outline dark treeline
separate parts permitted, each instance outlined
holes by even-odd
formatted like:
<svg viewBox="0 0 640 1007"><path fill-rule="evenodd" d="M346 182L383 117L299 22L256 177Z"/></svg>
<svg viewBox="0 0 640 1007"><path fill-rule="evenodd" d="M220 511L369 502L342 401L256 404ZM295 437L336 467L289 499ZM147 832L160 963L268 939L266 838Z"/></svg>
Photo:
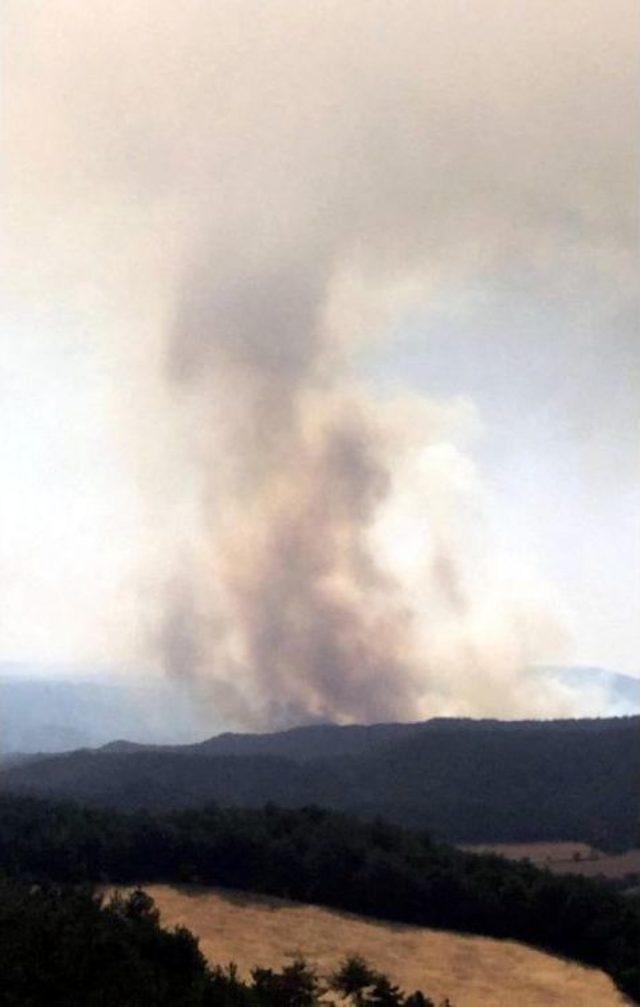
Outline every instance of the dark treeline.
<svg viewBox="0 0 640 1007"><path fill-rule="evenodd" d="M254 968L248 981L241 980L233 966L209 968L192 934L181 926L170 932L160 927L158 913L149 895L137 889L125 898L115 894L107 903L87 888L51 884L29 885L22 881L0 879L0 945L2 949L2 975L0 990L1 1007L315 1007L327 993L336 992L352 1007L436 1007L419 990L409 996L358 957L346 960L333 976L322 978L302 960L295 961L278 972L268 968Z"/></svg>
<svg viewBox="0 0 640 1007"><path fill-rule="evenodd" d="M224 805L253 806L269 801L294 808L313 803L371 819L381 817L410 828L426 829L451 843L522 842L541 840L580 840L609 850L632 847L638 840L637 772L640 761L640 718L508 724L489 721L429 721L418 725L318 726L272 735L224 735L200 744L176 749L143 749L116 743L105 751L79 751L11 766L3 774L2 789L60 799L70 799L132 810L143 807L161 810L202 805L212 800Z"/></svg>
<svg viewBox="0 0 640 1007"><path fill-rule="evenodd" d="M268 806L261 810L222 809L216 806L167 813L121 813L19 797L0 797L0 867L5 873L35 881L44 878L65 882L89 881L129 883L175 881L225 886L297 899L396 921L519 940L606 970L622 990L640 1002L640 900L621 896L600 883L579 877L554 876L527 863L510 863L497 856L468 854L434 842L424 833L410 832L380 821L364 822L310 806L296 811Z"/></svg>

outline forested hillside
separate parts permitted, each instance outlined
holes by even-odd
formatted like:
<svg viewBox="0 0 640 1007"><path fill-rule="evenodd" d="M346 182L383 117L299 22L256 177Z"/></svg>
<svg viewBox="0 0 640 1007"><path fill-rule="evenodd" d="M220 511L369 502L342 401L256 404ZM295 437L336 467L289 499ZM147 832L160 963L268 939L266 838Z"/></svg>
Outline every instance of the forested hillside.
<svg viewBox="0 0 640 1007"><path fill-rule="evenodd" d="M331 976L321 977L302 960L294 960L279 972L263 967L253 968L249 981L240 979L233 965L210 967L201 953L196 938L182 926L170 931L162 928L151 897L137 889L124 898L116 894L106 902L87 888L64 887L49 883L30 886L19 880L0 879L0 938L3 968L0 1001L4 1007L169 1007L314 1007L328 991L336 992L349 1007L435 1007L434 1002L419 991L407 996L385 976L359 958L347 959Z"/></svg>
<svg viewBox="0 0 640 1007"><path fill-rule="evenodd" d="M291 807L314 803L371 818L380 815L402 825L427 829L451 842L507 842L553 840L580 840L602 848L622 849L638 842L637 786L640 749L640 717L603 720L510 723L491 721L432 721L416 725L378 725L371 727L314 727L273 735L224 735L201 744L174 748L141 748L118 744L96 751L82 750L7 767L2 775L3 790L83 800L124 809L186 807L213 800L229 805L252 806L270 800Z"/></svg>
<svg viewBox="0 0 640 1007"><path fill-rule="evenodd" d="M527 863L512 863L495 856L468 854L433 842L427 834L406 831L379 821L368 824L314 807L293 811L270 807L260 810L206 808L154 815L144 812L127 814L6 796L0 802L0 869L33 882L51 879L62 882L94 881L134 883L169 880L224 886L288 897L396 921L519 940L606 970L624 991L640 1000L640 903L584 878L554 876Z"/></svg>

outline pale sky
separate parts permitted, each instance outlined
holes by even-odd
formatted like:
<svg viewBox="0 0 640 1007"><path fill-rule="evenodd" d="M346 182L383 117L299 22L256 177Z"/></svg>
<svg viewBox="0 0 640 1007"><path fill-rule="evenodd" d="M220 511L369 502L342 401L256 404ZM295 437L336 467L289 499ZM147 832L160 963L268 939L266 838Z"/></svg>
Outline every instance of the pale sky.
<svg viewBox="0 0 640 1007"><path fill-rule="evenodd" d="M2 450L0 659L149 666L156 663L167 589L195 598L193 622L227 620L233 640L222 653L202 633L186 647L181 628L179 660L232 662L247 666L247 690L258 689L255 615L241 625L238 580L219 571L242 561L238 548L223 560L217 547L231 512L247 527L277 527L276 493L295 510L303 492L299 477L346 402L363 411L376 458L386 465L400 502L385 528L412 546L422 518L398 532L406 494L390 458L411 451L412 404L402 431L385 434L383 401L425 401L425 450L455 459L450 467L427 456L423 525L436 563L440 544L469 596L468 620L427 646L434 695L444 695L449 638L453 665L468 643L484 669L492 659L594 665L637 675L640 596L640 343L637 308L637 46L635 5L628 0L596 5L588 0L455 2L322 2L118 3L51 0L42 6L10 1L6 11L6 209L9 258L0 345ZM292 692L291 710L351 716L346 698L329 700L311 671L304 692ZM437 605L436 589L414 581L401 588L418 612ZM352 568L335 568L329 578L352 603L362 585ZM247 432L270 396L271 436L248 447ZM296 470L263 461L277 441L284 455L307 445ZM483 582L499 616L495 644L480 603ZM373 524L358 505L358 532L339 531L358 550ZM315 402L295 437L278 433L286 411L299 416ZM252 510L236 488L238 476L256 488ZM527 643L514 643L515 622L526 624ZM267 546L251 531L249 552ZM297 648L278 630L279 646ZM243 579L242 599L256 594Z"/></svg>

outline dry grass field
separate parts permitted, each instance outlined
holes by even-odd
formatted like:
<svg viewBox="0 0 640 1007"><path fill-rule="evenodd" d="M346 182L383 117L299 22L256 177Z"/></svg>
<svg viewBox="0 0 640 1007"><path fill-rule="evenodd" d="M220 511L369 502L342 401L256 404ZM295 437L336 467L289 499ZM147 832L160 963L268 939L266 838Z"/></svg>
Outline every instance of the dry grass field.
<svg viewBox="0 0 640 1007"><path fill-rule="evenodd" d="M472 852L483 853L495 853L513 860L530 859L534 864L547 865L570 862L577 854L581 859L596 856L605 856L601 852L582 842L564 842L500 843L490 844L471 844L461 845L462 849Z"/></svg>
<svg viewBox="0 0 640 1007"><path fill-rule="evenodd" d="M619 1007L626 1002L605 974L556 958L519 944L376 921L317 907L233 891L154 885L147 888L160 910L163 923L168 926L185 925L200 939L200 947L211 963L236 962L245 976L254 964L279 967L300 953L326 975L344 955L359 953L408 991L420 988L438 1001L448 995L456 1007L591 1007Z"/></svg>
<svg viewBox="0 0 640 1007"><path fill-rule="evenodd" d="M534 864L547 868L555 873L567 873L578 874L589 877L601 877L613 879L621 879L631 875L640 874L640 849L633 849L621 854L608 854L580 842L565 842L545 843L541 842L526 844L499 844L467 845L462 848L474 852L490 852L499 854L511 860L529 859Z"/></svg>

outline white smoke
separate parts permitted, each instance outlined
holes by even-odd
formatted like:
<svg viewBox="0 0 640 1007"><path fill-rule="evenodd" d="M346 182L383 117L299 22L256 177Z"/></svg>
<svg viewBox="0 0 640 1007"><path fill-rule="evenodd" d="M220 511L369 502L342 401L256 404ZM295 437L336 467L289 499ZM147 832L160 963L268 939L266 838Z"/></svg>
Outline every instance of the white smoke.
<svg viewBox="0 0 640 1007"><path fill-rule="evenodd" d="M611 26L629 14L628 2L600 12L582 1L535 4L529 11L498 1L480 10L442 2L291 2L78 3L54 0L36 9L9 5L16 109L10 122L12 189L21 193L10 214L22 244L14 268L22 298L65 289L101 347L112 382L112 421L119 426L144 500L147 529L138 546L135 627L146 626L158 659L171 674L183 677L231 722L264 725L313 719L366 720L451 713L508 715L567 712L565 697L556 689L539 696L523 669L558 654L563 640L558 599L513 557L501 557L486 520L491 498L473 461L473 438L482 434L471 402L430 400L400 387L391 395L363 379L361 364L368 347L391 336L408 310L515 268L544 278L586 246L597 256L601 276L626 275L628 163L610 163L605 151L619 148L624 119L597 111L630 102L617 69L622 38Z"/></svg>

